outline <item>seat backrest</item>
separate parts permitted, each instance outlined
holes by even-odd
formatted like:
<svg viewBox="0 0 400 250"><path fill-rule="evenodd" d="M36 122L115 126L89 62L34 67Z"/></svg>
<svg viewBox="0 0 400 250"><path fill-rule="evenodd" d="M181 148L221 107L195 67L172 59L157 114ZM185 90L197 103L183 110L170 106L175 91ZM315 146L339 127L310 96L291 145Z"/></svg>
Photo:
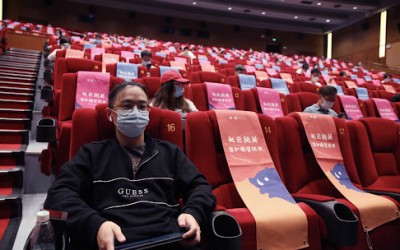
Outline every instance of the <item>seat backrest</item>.
<svg viewBox="0 0 400 250"><path fill-rule="evenodd" d="M190 93L189 95L194 104L199 111L205 111L209 110L208 100L207 87L205 83L198 83L194 84L190 84L188 91ZM235 87L231 87L236 109L239 110L244 110L243 100L242 95L242 93L240 89ZM186 87L185 90L186 92Z"/></svg>
<svg viewBox="0 0 400 250"><path fill-rule="evenodd" d="M215 112L211 110L206 112L193 112L188 114L185 127L186 153L191 160L205 176L212 186L214 195L216 196L218 205L228 208L234 208L245 207L241 199L234 186L229 170L221 141L218 124ZM260 122L266 141L277 171L281 174L278 153L276 145L276 137L275 126L272 118L262 115L258 115Z"/></svg>
<svg viewBox="0 0 400 250"><path fill-rule="evenodd" d="M117 64L115 63L111 63L113 64L107 64L106 67L106 72L110 73L112 76L116 76L117 74ZM143 66L139 65L141 66L138 66L138 74L137 78L142 78L146 76L147 74L147 68Z"/></svg>
<svg viewBox="0 0 400 250"><path fill-rule="evenodd" d="M82 108L75 111L72 118L72 131L70 149L70 158L74 156L81 145L94 141L98 141L113 137L115 136L115 130L113 125L106 116L106 111L107 105L103 104L99 104L93 109ZM149 134L154 138L168 141L178 146L183 151L183 137L181 117L177 112L151 107L149 111L149 117L150 121L145 130L145 132Z"/></svg>
<svg viewBox="0 0 400 250"><path fill-rule="evenodd" d="M61 92L59 108L58 119L59 122L70 120L72 119L72 115L75 110L76 95L77 83L77 73L68 73L63 75L63 87ZM110 75L110 91L117 85L124 81L122 78L118 78Z"/></svg>
<svg viewBox="0 0 400 250"><path fill-rule="evenodd" d="M320 87L315 85L315 84L305 82L301 82L297 84L301 85L300 86L302 92L308 92L318 94L319 89Z"/></svg>
<svg viewBox="0 0 400 250"><path fill-rule="evenodd" d="M395 123L391 120L373 117L352 121L348 123L355 161L362 185L365 187L373 186L378 187L400 188L400 125Z"/></svg>
<svg viewBox="0 0 400 250"><path fill-rule="evenodd" d="M301 112L306 108L314 104L318 101L318 94L306 92L301 92L297 93L292 93L286 96L288 110L289 114L291 112ZM338 101L337 100L332 108L335 112L340 113L340 106Z"/></svg>
<svg viewBox="0 0 400 250"><path fill-rule="evenodd" d="M102 66L101 62L98 62L87 59L69 58L60 58L55 62L54 73L54 90L58 90L62 88L62 78L65 73L75 73L79 71L95 71L99 72L102 70Z"/></svg>
<svg viewBox="0 0 400 250"><path fill-rule="evenodd" d="M158 67L153 67L151 68L150 69L150 76L153 77L161 77L160 68ZM189 79L189 75L187 71L185 70L181 70L180 68L179 72L182 76L184 78Z"/></svg>
<svg viewBox="0 0 400 250"><path fill-rule="evenodd" d="M256 112L261 114L262 110L260 105L258 93L257 89L253 88L254 89L246 90L242 90L242 91L244 110ZM279 93L280 98L282 107L282 110L285 116L286 115L288 114L288 109L286 103L286 97L283 93Z"/></svg>
<svg viewBox="0 0 400 250"><path fill-rule="evenodd" d="M223 75L219 73L202 71L198 71L200 72L195 72L191 73L190 77L191 83L200 83L209 82L222 83L226 83L226 77Z"/></svg>
<svg viewBox="0 0 400 250"><path fill-rule="evenodd" d="M278 137L278 142L280 159L283 175L286 181L286 186L291 193L314 194L338 197L342 196L330 182L322 171L317 162L307 139L299 114L293 113L288 116L276 118L275 121ZM339 145L342 153L345 167L351 180L356 186L361 187L353 157L349 134L345 121L338 118L334 118L339 141Z"/></svg>

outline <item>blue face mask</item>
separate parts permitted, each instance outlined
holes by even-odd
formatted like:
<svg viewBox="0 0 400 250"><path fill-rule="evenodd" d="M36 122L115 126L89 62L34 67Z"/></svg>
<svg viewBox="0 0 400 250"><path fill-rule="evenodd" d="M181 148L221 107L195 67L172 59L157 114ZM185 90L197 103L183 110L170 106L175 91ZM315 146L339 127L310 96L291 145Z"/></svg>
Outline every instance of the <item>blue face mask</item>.
<svg viewBox="0 0 400 250"><path fill-rule="evenodd" d="M144 111L140 111L135 107L131 112L127 113L123 111L119 110L117 113L117 127L120 132L129 137L133 138L138 136L142 134L148 124L149 120L149 112L148 110Z"/></svg>
<svg viewBox="0 0 400 250"><path fill-rule="evenodd" d="M176 85L175 88L174 96L175 98L179 98L179 97L183 96L184 92L184 90L183 86L180 86Z"/></svg>

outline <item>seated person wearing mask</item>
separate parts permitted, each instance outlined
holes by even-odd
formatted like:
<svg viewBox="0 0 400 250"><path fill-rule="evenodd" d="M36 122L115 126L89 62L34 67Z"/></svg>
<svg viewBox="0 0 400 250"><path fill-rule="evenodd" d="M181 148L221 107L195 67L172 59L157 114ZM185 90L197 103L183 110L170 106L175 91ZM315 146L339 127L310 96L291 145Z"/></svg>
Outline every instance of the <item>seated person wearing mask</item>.
<svg viewBox="0 0 400 250"><path fill-rule="evenodd" d="M141 65L148 68L149 69L152 65L152 53L148 50L143 50L141 53Z"/></svg>
<svg viewBox="0 0 400 250"><path fill-rule="evenodd" d="M316 68L313 68L311 71L311 81L308 83L311 83L315 85L320 87L321 85L322 87L322 84L318 82L320 78L321 74L320 70Z"/></svg>
<svg viewBox="0 0 400 250"><path fill-rule="evenodd" d="M308 63L304 62L302 65L302 67L297 70L296 73L299 74L303 74L307 72L309 68L309 67Z"/></svg>
<svg viewBox="0 0 400 250"><path fill-rule="evenodd" d="M215 205L215 198L212 194L211 187L195 166L176 145L152 138L144 132L149 120L148 96L144 85L131 82L126 82L119 85L110 92L106 115L114 125L116 137L83 145L74 157L61 168L61 172L49 190L44 208L68 212L67 230L76 245L73 249L114 249L114 239L119 242L131 242L176 232L180 232L181 228L186 228L182 242L165 249L189 249L200 242L200 227L205 224ZM184 204L179 206L179 197L183 198Z"/></svg>
<svg viewBox="0 0 400 250"><path fill-rule="evenodd" d="M150 106L159 107L157 108L167 109L178 112L181 116L183 120L186 118L187 113L198 111L193 102L188 99L184 98L184 89L183 84L189 83L189 80L185 79L177 72L172 70L168 70L162 75L161 80L161 86L159 90L158 90L150 104Z"/></svg>
<svg viewBox="0 0 400 250"><path fill-rule="evenodd" d="M102 34L98 33L95 35L95 40L94 44L98 45L96 44L102 44Z"/></svg>
<svg viewBox="0 0 400 250"><path fill-rule="evenodd" d="M319 93L319 98L316 104L313 104L313 105L306 108L303 112L308 113L314 113L331 115L332 116L337 117L338 115L332 108L336 100L337 90L335 87L327 85L320 88Z"/></svg>
<svg viewBox="0 0 400 250"><path fill-rule="evenodd" d="M236 64L234 70L235 68L235 73L236 75L241 74L246 74L246 70L244 66L241 64Z"/></svg>
<svg viewBox="0 0 400 250"><path fill-rule="evenodd" d="M52 51L53 52L49 54L47 58L50 62L54 62L56 59L56 52L60 50L67 49L69 49L71 47L71 43L69 38L65 36L61 36L59 40L60 42L61 49L56 49Z"/></svg>
<svg viewBox="0 0 400 250"><path fill-rule="evenodd" d="M385 84L390 83L392 79L391 78L391 74L387 73L386 74L385 72L384 77L381 83Z"/></svg>
<svg viewBox="0 0 400 250"><path fill-rule="evenodd" d="M192 60L196 58L196 56L190 51L189 47L185 46L187 47L184 47L183 52L182 52L178 55L183 56L184 56L188 57Z"/></svg>

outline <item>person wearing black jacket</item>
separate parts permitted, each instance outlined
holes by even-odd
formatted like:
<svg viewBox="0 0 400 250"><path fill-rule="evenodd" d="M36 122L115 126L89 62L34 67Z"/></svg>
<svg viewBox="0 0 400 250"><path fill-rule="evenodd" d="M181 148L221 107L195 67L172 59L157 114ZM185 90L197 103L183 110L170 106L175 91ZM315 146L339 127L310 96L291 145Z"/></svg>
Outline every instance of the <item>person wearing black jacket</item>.
<svg viewBox="0 0 400 250"><path fill-rule="evenodd" d="M215 205L215 198L212 194L212 188L190 160L184 155L178 147L170 143L152 138L143 132L149 120L148 115L148 98L146 90L142 85L130 82L119 85L109 94L109 107L106 112L109 119L115 125L116 137L102 141L94 142L82 146L75 156L61 168L61 173L49 190L44 208L68 212L67 225L67 230L74 242L79 242L78 249L114 249L114 239L119 242L139 240L179 231L181 227L187 230L183 237L182 246L194 246L200 242L200 227L204 226ZM183 198L183 206L179 202L179 198ZM181 245L168 249L178 249Z"/></svg>

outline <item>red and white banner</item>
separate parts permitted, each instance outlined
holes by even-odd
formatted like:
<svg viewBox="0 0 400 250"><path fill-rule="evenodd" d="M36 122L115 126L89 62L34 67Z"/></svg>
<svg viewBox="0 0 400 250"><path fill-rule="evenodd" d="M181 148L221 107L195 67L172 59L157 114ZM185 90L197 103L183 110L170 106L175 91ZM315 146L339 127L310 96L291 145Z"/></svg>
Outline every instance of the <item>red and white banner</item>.
<svg viewBox="0 0 400 250"><path fill-rule="evenodd" d="M343 107L348 119L351 120L356 120L364 117L360 109L360 107L357 98L353 96L343 95L338 95L338 96L340 99Z"/></svg>
<svg viewBox="0 0 400 250"><path fill-rule="evenodd" d="M320 114L298 113L302 121L307 138L314 153L314 155L321 169L337 190L359 210L364 231L368 232L379 226L396 219L400 216L396 204L386 198L368 193L354 186L349 177L343 162L343 157L341 151L334 118L330 116Z"/></svg>
<svg viewBox="0 0 400 250"><path fill-rule="evenodd" d="M225 109L236 110L231 86L226 84L215 83L209 82L205 82L207 89L208 103L209 109Z"/></svg>
<svg viewBox="0 0 400 250"><path fill-rule="evenodd" d="M291 196L282 182L281 178L276 170L264 138L261 126L256 113L244 111L239 111L215 110L220 131L221 139L229 169L236 188L243 201L253 216L256 222L256 227L257 249L299 249L308 247L308 222L303 210L298 205Z"/></svg>
<svg viewBox="0 0 400 250"><path fill-rule="evenodd" d="M76 58L83 59L84 57L84 52L79 50L69 49L66 50L65 58Z"/></svg>
<svg viewBox="0 0 400 250"><path fill-rule="evenodd" d="M275 119L276 117L280 117L284 116L283 110L282 108L280 96L278 91L274 89L257 87L258 96L261 109L263 114L267 115Z"/></svg>
<svg viewBox="0 0 400 250"><path fill-rule="evenodd" d="M395 121L398 121L399 119L396 115L389 101L385 99L373 98L372 98L377 108L380 117L388 119Z"/></svg>
<svg viewBox="0 0 400 250"><path fill-rule="evenodd" d="M90 72L78 71L77 82L76 97L75 108L95 108L96 104L101 104L108 103L108 97L110 85L110 73Z"/></svg>

